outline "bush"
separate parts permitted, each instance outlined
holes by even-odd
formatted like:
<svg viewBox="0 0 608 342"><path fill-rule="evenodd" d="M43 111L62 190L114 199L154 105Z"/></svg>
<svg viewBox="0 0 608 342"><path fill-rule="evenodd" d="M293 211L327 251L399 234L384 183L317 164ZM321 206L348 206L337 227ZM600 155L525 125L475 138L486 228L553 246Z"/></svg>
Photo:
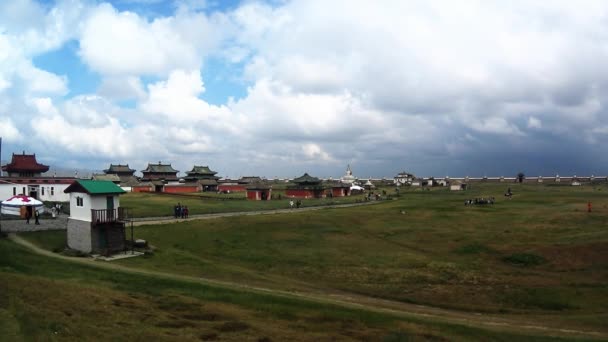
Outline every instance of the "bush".
<svg viewBox="0 0 608 342"><path fill-rule="evenodd" d="M517 266L524 266L522 267L534 266L542 264L546 262L546 259L541 256L529 253L517 253L509 255L503 258L503 261Z"/></svg>

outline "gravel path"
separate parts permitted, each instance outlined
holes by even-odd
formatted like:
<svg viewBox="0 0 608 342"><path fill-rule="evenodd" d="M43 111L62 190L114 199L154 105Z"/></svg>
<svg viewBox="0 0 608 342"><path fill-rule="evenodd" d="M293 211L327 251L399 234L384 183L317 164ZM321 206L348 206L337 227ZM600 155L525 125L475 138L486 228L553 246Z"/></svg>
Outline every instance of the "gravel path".
<svg viewBox="0 0 608 342"><path fill-rule="evenodd" d="M56 219L48 218L43 218L39 219L39 225L34 225L35 219L30 219L30 224L27 224L25 219L19 219L1 220L1 231L5 233L12 232L25 232L32 231L55 230L67 230L67 222L68 216L64 214L60 214Z"/></svg>

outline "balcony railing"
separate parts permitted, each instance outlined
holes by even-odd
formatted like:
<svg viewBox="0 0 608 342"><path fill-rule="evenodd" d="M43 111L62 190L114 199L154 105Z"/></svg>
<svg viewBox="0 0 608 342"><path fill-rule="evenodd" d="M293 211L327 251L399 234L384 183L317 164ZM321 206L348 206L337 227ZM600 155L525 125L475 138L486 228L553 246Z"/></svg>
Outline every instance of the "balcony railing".
<svg viewBox="0 0 608 342"><path fill-rule="evenodd" d="M100 224L117 222L126 220L128 217L128 212L126 208L120 208L114 209L103 209L99 210L91 209L92 224Z"/></svg>

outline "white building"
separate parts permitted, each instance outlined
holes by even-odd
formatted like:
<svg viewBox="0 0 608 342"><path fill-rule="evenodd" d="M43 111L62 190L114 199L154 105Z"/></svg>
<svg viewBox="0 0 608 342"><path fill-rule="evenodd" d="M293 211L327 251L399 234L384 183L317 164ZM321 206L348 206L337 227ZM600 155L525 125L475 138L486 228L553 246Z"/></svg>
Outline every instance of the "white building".
<svg viewBox="0 0 608 342"><path fill-rule="evenodd" d="M124 211L120 206L119 195L126 193L119 186L110 181L78 180L69 186L65 191L70 196L70 216L68 220L67 235L68 247L86 253L98 253L107 254L125 250L125 232Z"/></svg>
<svg viewBox="0 0 608 342"><path fill-rule="evenodd" d="M394 184L398 186L407 185L412 185L412 183L416 178L414 175L406 172L401 172L394 177Z"/></svg>
<svg viewBox="0 0 608 342"><path fill-rule="evenodd" d="M23 154L13 154L10 163L2 166L2 170L8 174L8 176L0 177L0 199L4 200L13 196L20 195L26 195L37 199L41 201L62 202L67 202L69 199L69 195L65 194L64 190L77 179L70 177L53 177L43 176L43 173L48 172L49 166L37 162L35 154Z"/></svg>

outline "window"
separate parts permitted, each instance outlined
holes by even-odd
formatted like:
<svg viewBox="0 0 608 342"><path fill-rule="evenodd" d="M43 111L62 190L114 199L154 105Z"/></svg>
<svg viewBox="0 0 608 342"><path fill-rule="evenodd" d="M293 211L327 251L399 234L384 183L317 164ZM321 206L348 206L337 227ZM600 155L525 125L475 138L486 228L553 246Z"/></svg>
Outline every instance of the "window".
<svg viewBox="0 0 608 342"><path fill-rule="evenodd" d="M76 197L76 206L81 207L83 207L83 198L81 197Z"/></svg>
<svg viewBox="0 0 608 342"><path fill-rule="evenodd" d="M13 196L16 196L16 187L13 187Z"/></svg>
<svg viewBox="0 0 608 342"><path fill-rule="evenodd" d="M50 190L50 195L53 196L54 196L54 187L51 187Z"/></svg>
<svg viewBox="0 0 608 342"><path fill-rule="evenodd" d="M41 195L44 196L45 194L45 190L44 192L45 188L43 187L41 187Z"/></svg>

